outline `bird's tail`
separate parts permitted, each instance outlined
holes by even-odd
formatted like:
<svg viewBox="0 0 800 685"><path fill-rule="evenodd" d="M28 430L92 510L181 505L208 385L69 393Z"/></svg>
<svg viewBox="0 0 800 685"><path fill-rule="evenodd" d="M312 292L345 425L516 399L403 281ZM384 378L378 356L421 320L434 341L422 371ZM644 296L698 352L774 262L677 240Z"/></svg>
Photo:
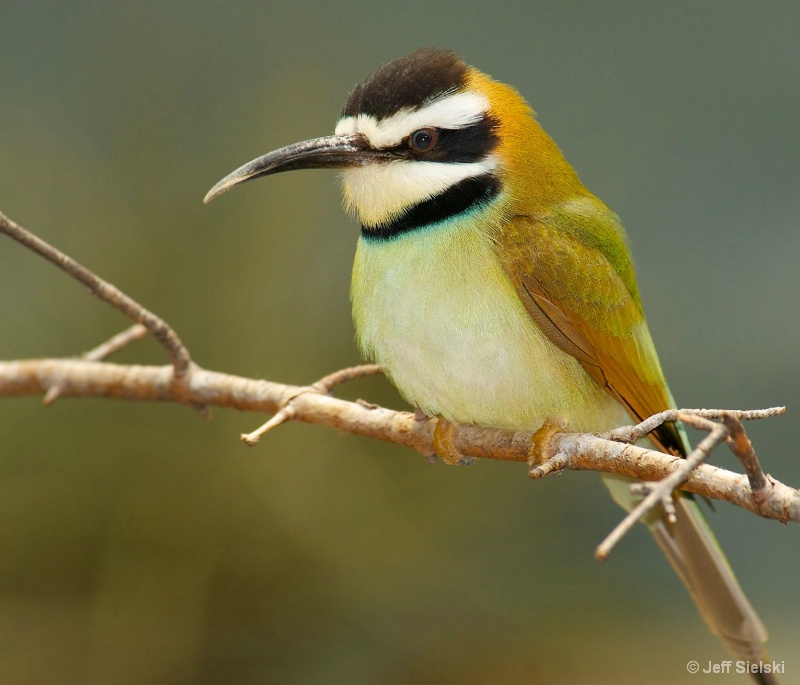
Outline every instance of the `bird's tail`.
<svg viewBox="0 0 800 685"><path fill-rule="evenodd" d="M767 639L767 632L739 584L728 562L697 503L693 499L675 492L676 523L668 523L664 510L659 507L644 522L650 530L676 573L688 589L703 619L712 633L716 635L733 654L752 665L769 660L763 644ZM631 480L622 476L604 474L603 479L616 502L629 512L637 502L630 490ZM761 685L778 685L773 673L752 672L753 679Z"/></svg>

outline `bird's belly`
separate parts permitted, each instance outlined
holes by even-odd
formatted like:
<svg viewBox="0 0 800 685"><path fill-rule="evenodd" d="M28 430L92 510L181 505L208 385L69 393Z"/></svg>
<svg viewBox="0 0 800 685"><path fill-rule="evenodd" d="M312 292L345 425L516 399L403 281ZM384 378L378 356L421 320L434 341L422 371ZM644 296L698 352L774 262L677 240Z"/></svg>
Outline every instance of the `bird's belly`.
<svg viewBox="0 0 800 685"><path fill-rule="evenodd" d="M490 240L474 234L465 236L435 235L436 231L426 231L426 235L405 236L392 242L359 242L351 290L358 340L363 352L380 365L407 400L429 414L464 424L535 430L546 419L565 421L575 431L605 430L625 422L625 413L620 405L598 387L575 359L558 349L543 335L528 314L496 258Z"/></svg>

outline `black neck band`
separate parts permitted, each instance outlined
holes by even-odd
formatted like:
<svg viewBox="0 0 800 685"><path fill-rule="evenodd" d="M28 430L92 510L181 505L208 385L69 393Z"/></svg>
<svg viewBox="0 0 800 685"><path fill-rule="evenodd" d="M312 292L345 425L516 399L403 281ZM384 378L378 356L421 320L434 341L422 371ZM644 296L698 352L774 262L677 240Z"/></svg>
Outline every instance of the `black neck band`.
<svg viewBox="0 0 800 685"><path fill-rule="evenodd" d="M494 174L488 173L479 176L467 178L457 183L438 195L408 208L392 220L372 226L362 225L362 237L370 241L379 241L392 239L409 232L435 224L486 204L496 197L500 189L500 181Z"/></svg>

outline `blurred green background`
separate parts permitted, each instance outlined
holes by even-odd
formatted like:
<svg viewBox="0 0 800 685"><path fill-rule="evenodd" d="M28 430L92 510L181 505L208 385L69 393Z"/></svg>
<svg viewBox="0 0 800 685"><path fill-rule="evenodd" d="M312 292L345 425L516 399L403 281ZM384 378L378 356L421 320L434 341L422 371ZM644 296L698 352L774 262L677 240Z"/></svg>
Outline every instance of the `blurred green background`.
<svg viewBox="0 0 800 685"><path fill-rule="evenodd" d="M589 2L408 2L401 3L151 2L0 3L0 209L109 279L174 324L200 364L216 370L301 384L358 361L349 314L348 281L357 226L340 212L337 180L331 173L303 172L250 184L204 208L200 201L211 184L242 162L283 144L329 133L350 88L378 66L425 44L450 47L483 70L521 89L589 187L621 215L629 231L653 335L679 405L748 408L787 404L788 415L749 428L766 469L789 484L800 485L796 440L800 402L800 40L800 5L788 2L593 3ZM570 473L533 484L522 466L487 462L461 469L432 466L410 451L305 425L284 425L251 450L237 440L264 417L219 410L209 422L183 407L66 399L45 410L37 398L4 400L0 436L0 684L361 684L697 683L711 677L686 674L686 660L719 661L727 654L705 630L684 591L643 529L628 537L604 566L593 562L592 550L620 517L595 474ZM0 358L67 356L87 350L129 324L56 270L4 238L0 242ZM800 532L720 503L709 516L741 580L771 631L771 653L786 664L785 683L800 683ZM341 394L404 407L385 380L355 382ZM158 346L146 340L118 356L122 362L165 363ZM733 468L733 459L720 450L714 461Z"/></svg>

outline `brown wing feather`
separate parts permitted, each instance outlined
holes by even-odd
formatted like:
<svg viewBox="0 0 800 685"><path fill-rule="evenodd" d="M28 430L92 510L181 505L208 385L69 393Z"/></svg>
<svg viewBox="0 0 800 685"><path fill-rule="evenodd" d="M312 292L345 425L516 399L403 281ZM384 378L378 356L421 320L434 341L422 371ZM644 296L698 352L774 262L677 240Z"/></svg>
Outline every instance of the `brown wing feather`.
<svg viewBox="0 0 800 685"><path fill-rule="evenodd" d="M558 222L536 221L522 217L516 218L505 235L500 238L502 259L507 273L531 317L554 344L578 360L591 377L621 402L637 420L671 407L673 403L643 316L621 227L610 212L605 215L605 224L597 227L601 239L561 227ZM687 496L676 498L677 521L667 525L665 512L648 524L679 577L685 582L707 624L739 658L755 661L769 660L763 646L767 633L739 585L696 503ZM676 424L663 424L652 438L660 449L686 456L687 443ZM615 500L629 511L634 505L627 478L604 476ZM776 681L771 676L757 677L759 683L774 685Z"/></svg>
<svg viewBox="0 0 800 685"><path fill-rule="evenodd" d="M639 421L673 405L637 296L632 293L615 267L601 250L589 245L579 237L546 220L535 221L527 217L516 217L500 240L502 247L500 251L505 269L530 315L544 333L556 346L577 359L594 380L626 407L633 418ZM685 448L681 436L674 424L666 424L654 437L659 447L683 455ZM617 228L620 245L625 246L621 229ZM601 227L606 231L615 229L606 225ZM611 214L599 217L606 220Z"/></svg>

